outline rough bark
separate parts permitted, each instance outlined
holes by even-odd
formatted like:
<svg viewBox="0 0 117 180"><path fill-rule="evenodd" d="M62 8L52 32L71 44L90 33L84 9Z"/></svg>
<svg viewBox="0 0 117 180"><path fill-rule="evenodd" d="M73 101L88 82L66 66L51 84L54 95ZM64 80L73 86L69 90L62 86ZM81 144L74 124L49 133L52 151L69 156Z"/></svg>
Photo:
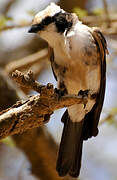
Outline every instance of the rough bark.
<svg viewBox="0 0 117 180"><path fill-rule="evenodd" d="M38 177L42 179L46 179L51 180L59 179L58 174L57 175L55 166L56 162L57 146L50 134L45 131L47 131L46 127L38 127L40 128L35 128L22 134L17 134L19 135L12 136L17 146L23 150L26 154L31 163L32 168L31 171ZM12 80L8 77L7 73L5 73L3 69L0 69L0 95L1 101L0 106L1 110L2 110L14 104L17 100L21 100L21 98L26 98L25 94L18 88L17 87ZM66 177L62 179L68 180L68 177Z"/></svg>
<svg viewBox="0 0 117 180"><path fill-rule="evenodd" d="M26 87L34 90L40 93L40 94L30 97L25 101L19 101L12 107L8 109L1 112L0 119L0 138L3 138L7 136L19 133L21 133L29 129L35 128L40 126L49 121L50 117L51 114L56 110L65 107L70 106L77 103L82 103L86 104L88 98L81 96L70 95L60 96L60 92L55 89L54 89L52 84L47 84L47 86L40 85L38 82L33 79L33 75L32 72L30 72L24 75L24 74L18 71L16 71L13 76L18 82Z"/></svg>

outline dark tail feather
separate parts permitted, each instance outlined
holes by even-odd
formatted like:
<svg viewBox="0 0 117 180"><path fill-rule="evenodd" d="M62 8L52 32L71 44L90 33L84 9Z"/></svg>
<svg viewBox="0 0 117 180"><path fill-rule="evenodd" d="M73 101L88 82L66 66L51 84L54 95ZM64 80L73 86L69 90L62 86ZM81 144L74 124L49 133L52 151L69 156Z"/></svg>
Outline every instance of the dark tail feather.
<svg viewBox="0 0 117 180"><path fill-rule="evenodd" d="M62 121L64 121L64 127L61 141L59 151L58 157L57 164L56 168L60 176L64 176L68 173L69 175L73 177L77 177L79 174L81 165L82 147L83 142L82 135L82 131L83 121L78 123L74 123L70 120L69 116L65 111L65 121L62 117Z"/></svg>
<svg viewBox="0 0 117 180"><path fill-rule="evenodd" d="M82 156L82 152L83 140L81 140L81 142L78 148L79 148L79 150L76 154L75 160L73 165L72 166L71 171L70 169L69 175L73 177L78 177L80 173L81 161Z"/></svg>

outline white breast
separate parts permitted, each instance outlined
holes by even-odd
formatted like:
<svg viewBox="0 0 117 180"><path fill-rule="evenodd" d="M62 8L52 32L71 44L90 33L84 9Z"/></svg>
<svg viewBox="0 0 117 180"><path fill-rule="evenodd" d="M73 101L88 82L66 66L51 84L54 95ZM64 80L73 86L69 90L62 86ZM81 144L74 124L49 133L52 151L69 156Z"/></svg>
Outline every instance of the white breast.
<svg viewBox="0 0 117 180"><path fill-rule="evenodd" d="M77 23L74 27L68 34L64 44L61 40L58 46L59 47L55 49L55 59L56 63L61 65L67 68L67 70L65 74L64 81L65 84L69 94L76 94L81 90L91 89L92 91L96 91L99 89L100 85L100 63L98 62L96 45L95 44L92 34L90 32L90 28L80 23Z"/></svg>
<svg viewBox="0 0 117 180"><path fill-rule="evenodd" d="M91 35L90 30L91 29L86 26L79 23L78 22L68 34L65 40L64 41L60 41L59 44L55 50L54 48L55 56L55 60L57 64L66 68L66 72L65 72L64 76L59 75L62 73L58 73L57 78L58 76L58 84L61 80L63 81L68 92L68 94L77 94L81 90L90 90L94 92L95 93L99 90L101 77L100 66L99 58L97 56L97 49L92 34ZM84 117L86 113L90 111L95 103L95 99L91 100L89 99L85 108L83 104L77 104L69 107L68 110L70 117L70 118L73 122L77 122L81 121ZM59 71L61 70L60 68Z"/></svg>

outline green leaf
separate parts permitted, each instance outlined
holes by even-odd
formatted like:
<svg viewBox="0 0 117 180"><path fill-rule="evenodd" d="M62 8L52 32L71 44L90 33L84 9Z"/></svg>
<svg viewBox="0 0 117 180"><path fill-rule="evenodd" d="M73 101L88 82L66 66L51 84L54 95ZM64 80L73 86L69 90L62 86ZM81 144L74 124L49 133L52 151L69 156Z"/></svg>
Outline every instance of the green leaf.
<svg viewBox="0 0 117 180"><path fill-rule="evenodd" d="M75 7L73 10L74 14L75 12L76 14L79 18L83 18L83 17L88 15L88 12L84 9L78 8L80 7Z"/></svg>

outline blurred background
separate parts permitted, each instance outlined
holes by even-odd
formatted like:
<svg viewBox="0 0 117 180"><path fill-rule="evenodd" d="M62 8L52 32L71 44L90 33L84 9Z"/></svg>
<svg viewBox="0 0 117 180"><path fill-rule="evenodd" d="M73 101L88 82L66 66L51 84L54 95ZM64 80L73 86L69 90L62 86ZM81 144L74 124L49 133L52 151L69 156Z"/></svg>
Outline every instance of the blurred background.
<svg viewBox="0 0 117 180"><path fill-rule="evenodd" d="M99 127L99 135L95 138L93 138L84 143L82 163L81 171L79 179L82 180L117 180L117 0L68 0L55 1L47 0L0 0L0 111L1 111L13 105L16 101L24 98L29 95L35 94L35 92L27 90L15 84L11 76L12 72L17 69L23 72L30 70L34 71L34 76L41 84L53 83L56 87L56 82L53 76L47 54L47 44L36 35L28 34L29 26L35 14L46 7L51 2L56 2L65 10L69 12L75 12L82 21L89 26L96 26L100 28L104 34L107 41L109 53L107 57L107 76L106 93L103 110L100 120ZM0 143L0 180L56 180L61 179L57 174L55 169L58 146L60 141L63 125L60 120L65 109L62 109L55 112L51 117L51 119L48 124L42 127L30 130L22 134L3 139ZM73 179L69 177L65 177L64 180Z"/></svg>

